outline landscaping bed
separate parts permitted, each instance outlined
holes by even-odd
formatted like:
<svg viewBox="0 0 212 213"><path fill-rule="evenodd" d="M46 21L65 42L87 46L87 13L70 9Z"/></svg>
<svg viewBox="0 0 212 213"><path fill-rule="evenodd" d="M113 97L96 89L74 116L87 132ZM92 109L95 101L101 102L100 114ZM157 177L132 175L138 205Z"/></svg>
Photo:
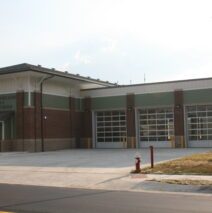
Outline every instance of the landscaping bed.
<svg viewBox="0 0 212 213"><path fill-rule="evenodd" d="M184 157L179 159L173 160L155 165L153 169L149 167L143 168L141 172L141 173L146 174L164 174L183 175L212 175L212 153L211 151L207 153L194 154L186 157Z"/></svg>
<svg viewBox="0 0 212 213"><path fill-rule="evenodd" d="M188 185L206 186L212 186L212 181L206 180L198 180L182 179L150 179L152 180L148 180L151 181L159 182L164 183L173 184Z"/></svg>

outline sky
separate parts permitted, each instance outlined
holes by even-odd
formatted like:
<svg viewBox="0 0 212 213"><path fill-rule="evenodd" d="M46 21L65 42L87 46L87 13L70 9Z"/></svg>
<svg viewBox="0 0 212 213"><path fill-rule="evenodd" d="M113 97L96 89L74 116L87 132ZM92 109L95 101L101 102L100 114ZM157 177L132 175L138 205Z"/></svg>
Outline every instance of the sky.
<svg viewBox="0 0 212 213"><path fill-rule="evenodd" d="M0 67L8 66L23 63L29 63L72 73L121 84L132 84L197 78L212 77L212 0L206 0L86 0L0 0Z"/></svg>

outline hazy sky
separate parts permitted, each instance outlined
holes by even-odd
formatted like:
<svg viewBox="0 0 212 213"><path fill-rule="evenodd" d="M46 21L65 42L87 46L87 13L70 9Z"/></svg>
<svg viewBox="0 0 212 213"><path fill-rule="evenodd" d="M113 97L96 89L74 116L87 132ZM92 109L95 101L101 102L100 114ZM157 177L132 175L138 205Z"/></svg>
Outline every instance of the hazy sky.
<svg viewBox="0 0 212 213"><path fill-rule="evenodd" d="M123 84L138 83L143 83L145 74L146 82L150 82L207 77L212 77L212 1L198 0L169 0L165 1L161 0L50 0L0 0L0 67L23 63L39 64L51 68L53 67L62 71L66 70L74 74L78 73L84 76L89 76Z"/></svg>

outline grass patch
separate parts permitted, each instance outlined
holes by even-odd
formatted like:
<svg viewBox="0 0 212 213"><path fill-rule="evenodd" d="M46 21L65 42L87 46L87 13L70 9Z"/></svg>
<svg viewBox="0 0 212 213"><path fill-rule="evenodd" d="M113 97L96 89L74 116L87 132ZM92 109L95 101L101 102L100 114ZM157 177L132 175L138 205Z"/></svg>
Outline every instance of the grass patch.
<svg viewBox="0 0 212 213"><path fill-rule="evenodd" d="M163 183L174 184L187 185L191 185L206 186L212 186L212 181L204 180L193 180L185 179L179 180L181 179L176 180L172 179L152 179L148 181L150 181L162 182Z"/></svg>
<svg viewBox="0 0 212 213"><path fill-rule="evenodd" d="M211 152L205 153L195 154L182 158L155 165L156 166L152 169L148 167L142 169L141 173L146 174L174 174L179 175L183 174L190 175L212 175L212 152L210 151Z"/></svg>

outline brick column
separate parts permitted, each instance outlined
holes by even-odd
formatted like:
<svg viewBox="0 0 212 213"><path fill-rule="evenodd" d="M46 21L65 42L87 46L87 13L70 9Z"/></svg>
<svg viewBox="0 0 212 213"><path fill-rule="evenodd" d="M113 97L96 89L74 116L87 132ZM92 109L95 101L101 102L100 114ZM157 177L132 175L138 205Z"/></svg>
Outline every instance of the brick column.
<svg viewBox="0 0 212 213"><path fill-rule="evenodd" d="M17 140L15 144L13 144L13 150L18 151L24 151L24 91L17 91L16 94L16 136Z"/></svg>
<svg viewBox="0 0 212 213"><path fill-rule="evenodd" d="M40 92L35 91L34 94L34 102L35 108L34 113L35 117L34 121L35 122L34 124L35 130L34 134L35 132L35 150L36 152L40 152L41 150L41 96Z"/></svg>
<svg viewBox="0 0 212 213"><path fill-rule="evenodd" d="M134 94L127 94L127 119L127 147L130 148L136 148L136 141L135 120L135 116L134 99L135 99Z"/></svg>
<svg viewBox="0 0 212 213"><path fill-rule="evenodd" d="M75 118L75 98L71 97L69 99L70 117L70 123L71 137L75 137L76 134L75 133L76 128L75 125L76 125Z"/></svg>
<svg viewBox="0 0 212 213"><path fill-rule="evenodd" d="M91 103L91 99L90 97L86 97L84 100L84 134L85 138L83 139L85 139L84 143L82 147L88 148L92 148L92 120Z"/></svg>
<svg viewBox="0 0 212 213"><path fill-rule="evenodd" d="M84 122L84 112L80 111L76 111L75 114L76 130L76 148L81 148L81 139L83 138Z"/></svg>
<svg viewBox="0 0 212 213"><path fill-rule="evenodd" d="M183 99L183 91L181 90L176 90L174 93L175 106L174 107L174 120L175 138L175 146L183 148L184 146L184 116Z"/></svg>
<svg viewBox="0 0 212 213"><path fill-rule="evenodd" d="M24 109L24 149L31 152L35 152L35 118L34 107L30 106L25 106Z"/></svg>
<svg viewBox="0 0 212 213"><path fill-rule="evenodd" d="M77 126L78 122L76 118L77 118L76 111L76 106L75 108L76 104L75 106L76 99L72 97L70 97L69 100L70 116L70 129L71 143L71 147L74 148L79 146L77 145L80 141L76 137Z"/></svg>

